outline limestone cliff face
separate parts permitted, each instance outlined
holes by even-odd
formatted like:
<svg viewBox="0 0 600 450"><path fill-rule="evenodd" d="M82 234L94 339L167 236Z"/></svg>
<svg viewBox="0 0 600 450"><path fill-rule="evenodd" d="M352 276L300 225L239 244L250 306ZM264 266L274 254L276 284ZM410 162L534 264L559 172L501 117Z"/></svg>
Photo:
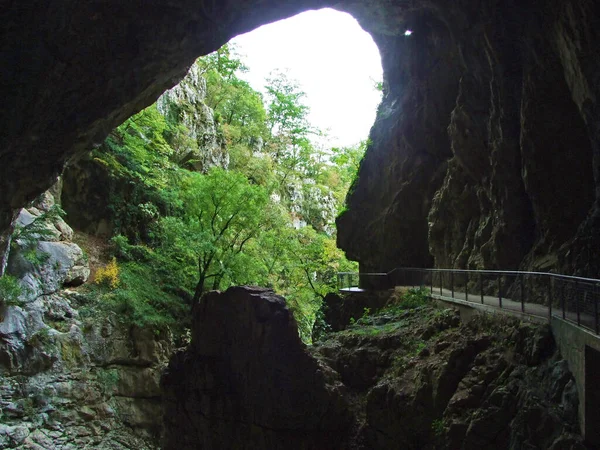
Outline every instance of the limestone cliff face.
<svg viewBox="0 0 600 450"><path fill-rule="evenodd" d="M339 244L367 270L387 270L394 266L422 266L550 270L598 275L600 258L597 228L598 140L596 97L598 93L598 4L593 2L570 2L506 3L480 1L445 7L424 8L405 24L415 32L410 37L398 36L379 40L386 76L387 91L370 137L372 141L348 201L349 211L339 218Z"/></svg>
<svg viewBox="0 0 600 450"><path fill-rule="evenodd" d="M213 166L227 167L229 159L224 140L215 121L214 112L205 102L206 98L206 81L202 76L200 68L197 64L194 64L184 79L175 87L167 91L158 99L157 104L159 110L165 117L174 116L173 119L184 125L188 131L186 140L175 147L176 155L179 165L187 165L199 171L205 171Z"/></svg>

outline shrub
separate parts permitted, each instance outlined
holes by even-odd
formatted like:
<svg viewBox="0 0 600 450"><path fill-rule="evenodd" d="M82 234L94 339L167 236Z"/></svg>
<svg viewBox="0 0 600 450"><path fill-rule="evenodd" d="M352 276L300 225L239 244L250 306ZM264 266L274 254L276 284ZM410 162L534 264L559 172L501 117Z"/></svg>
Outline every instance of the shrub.
<svg viewBox="0 0 600 450"><path fill-rule="evenodd" d="M115 257L113 257L111 261L105 266L97 270L95 279L95 283L107 286L112 289L118 288L119 282L119 268Z"/></svg>
<svg viewBox="0 0 600 450"><path fill-rule="evenodd" d="M19 282L17 278L9 275L5 275L0 278L0 303L7 305L21 305L20 297L25 291Z"/></svg>
<svg viewBox="0 0 600 450"><path fill-rule="evenodd" d="M116 235L111 240L113 247L113 254L121 260L128 261L146 262L151 260L152 256L152 250L146 246L140 245L131 245L126 236L120 235Z"/></svg>
<svg viewBox="0 0 600 450"><path fill-rule="evenodd" d="M155 330L184 326L189 310L183 302L177 297L164 292L158 278L152 268L145 265L133 262L123 264L121 268L119 288L104 296L104 305L117 314L120 320L124 323L144 328L149 327Z"/></svg>
<svg viewBox="0 0 600 450"><path fill-rule="evenodd" d="M410 309L419 307L424 306L427 302L428 297L428 293L427 289L423 287L417 288L411 288L404 294L402 299L400 305L403 309Z"/></svg>

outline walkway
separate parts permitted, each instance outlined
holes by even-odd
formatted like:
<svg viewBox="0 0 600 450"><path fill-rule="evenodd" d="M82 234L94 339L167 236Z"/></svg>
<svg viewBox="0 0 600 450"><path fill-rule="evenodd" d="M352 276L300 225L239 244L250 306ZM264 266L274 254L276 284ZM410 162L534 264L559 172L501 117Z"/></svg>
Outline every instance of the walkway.
<svg viewBox="0 0 600 450"><path fill-rule="evenodd" d="M523 303L507 298L502 298L500 303L498 296L483 296L483 303L480 295L466 294L462 292L455 291L453 294L451 290L445 289L440 290L436 288L429 296L440 300L478 305L482 304L486 306L532 316L550 319L549 309L547 305L536 304L532 303ZM579 313L579 320L580 325L594 331L595 324L593 316L585 313ZM565 318L562 314L562 310L552 310L552 317L563 318L576 323L578 322L577 312L565 311Z"/></svg>

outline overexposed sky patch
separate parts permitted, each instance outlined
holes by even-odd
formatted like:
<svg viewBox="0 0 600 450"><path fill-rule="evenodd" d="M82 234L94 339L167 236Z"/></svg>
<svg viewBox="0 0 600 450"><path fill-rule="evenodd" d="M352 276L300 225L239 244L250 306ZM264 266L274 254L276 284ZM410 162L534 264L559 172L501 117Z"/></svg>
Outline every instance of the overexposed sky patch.
<svg viewBox="0 0 600 450"><path fill-rule="evenodd" d="M288 76L299 81L302 89L307 95L305 102L311 109L309 119L312 125L329 132L329 145L336 146L352 145L366 139L375 118L376 110L382 95L374 89L374 83L383 79L380 56L376 45L369 34L363 30L355 19L348 14L329 9L316 11L309 11L288 19L263 26L249 33L236 37L232 41L248 67L250 72L242 75L255 89L264 92L265 80L274 69L289 69Z"/></svg>

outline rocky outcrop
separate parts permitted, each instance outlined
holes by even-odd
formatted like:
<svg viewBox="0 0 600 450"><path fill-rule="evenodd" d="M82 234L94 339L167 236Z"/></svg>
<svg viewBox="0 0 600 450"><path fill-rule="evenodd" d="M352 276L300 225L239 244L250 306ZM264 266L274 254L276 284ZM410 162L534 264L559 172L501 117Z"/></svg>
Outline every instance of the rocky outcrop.
<svg viewBox="0 0 600 450"><path fill-rule="evenodd" d="M41 327L34 333L29 323L22 327L25 352L18 366L0 363L1 378L0 389L0 413L2 417L0 428L0 447L8 449L40 448L56 450L81 448L118 449L138 448L144 450L157 449L162 426L161 396L159 386L160 374L171 352L169 335L156 335L150 330L130 329L119 322L116 317L84 317L78 312L90 301L76 293L67 291L44 301Z"/></svg>
<svg viewBox="0 0 600 450"><path fill-rule="evenodd" d="M30 208L21 210L14 226L16 231L12 243L6 271L6 275L13 277L18 284L16 296L10 303L5 297L1 299L0 306L2 310L0 326L0 360L3 366L10 371L21 371L29 373L52 364L52 356L27 346L27 341L40 333L46 334L48 331L43 318L45 313L56 307L57 315L64 314L72 315L69 307L65 307L56 294L65 286L75 286L84 283L90 274L89 266L81 248L72 241L73 231L60 216L52 212L56 207L54 196L51 192L45 192Z"/></svg>
<svg viewBox="0 0 600 450"><path fill-rule="evenodd" d="M526 325L512 319L477 316L466 324L461 324L458 313L451 310L435 309L426 306L411 310L389 309L381 314L360 319L362 323L340 333L330 335L315 351L338 372L349 391L362 400L354 403L355 413L362 423L358 437L364 448L373 449L405 448L410 449L515 449L527 447L534 449L584 449L577 425L577 395L574 381L565 361L558 355L548 326Z"/></svg>
<svg viewBox="0 0 600 450"><path fill-rule="evenodd" d="M60 189L41 195L34 205L21 211L15 224L15 234L6 274L18 281L20 295L9 300L0 297L0 448L12 449L39 448L59 450L81 448L116 449L139 448L143 450L156 448L162 425L161 395L159 386L160 374L172 351L171 337L167 332L157 333L150 329L143 330L121 322L116 315L101 312L93 295L85 295L75 289L87 280L90 273L87 258L80 247L72 241L74 232L57 213L54 196L60 197Z"/></svg>
<svg viewBox="0 0 600 450"><path fill-rule="evenodd" d="M375 313L387 305L393 297L394 291L388 290L389 291L360 292L345 294L341 296L334 293L328 293L323 300L324 320L329 326L331 330L335 332L344 330L348 325L366 315Z"/></svg>
<svg viewBox="0 0 600 450"><path fill-rule="evenodd" d="M299 337L296 323L283 298L266 289L250 287L234 287L223 293L213 292L206 294L193 310L192 341L188 348L172 358L162 382L165 393L165 436L163 444L164 449L220 449L224 448L281 449L330 449L342 445L347 436L351 421L343 389L332 370L312 357Z"/></svg>
<svg viewBox="0 0 600 450"><path fill-rule="evenodd" d="M180 142L173 146L176 153L174 157L180 166L188 166L199 171L206 171L211 167L217 166L227 168L229 161L229 156L225 148L225 143L222 135L219 131L214 116L214 111L205 103L206 97L206 81L201 72L201 67L194 63L185 78L175 87L167 91L158 99L157 104L158 109L165 117L170 118L174 122L183 124L186 128L185 139L180 138Z"/></svg>

